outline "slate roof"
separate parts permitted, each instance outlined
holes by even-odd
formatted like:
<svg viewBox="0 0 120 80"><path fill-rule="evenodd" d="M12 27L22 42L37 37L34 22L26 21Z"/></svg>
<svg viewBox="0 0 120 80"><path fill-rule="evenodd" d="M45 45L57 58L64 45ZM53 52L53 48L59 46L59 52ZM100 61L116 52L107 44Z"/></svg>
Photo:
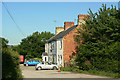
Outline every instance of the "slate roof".
<svg viewBox="0 0 120 80"><path fill-rule="evenodd" d="M62 31L56 35L51 38L47 41L45 42L49 42L48 43L52 41L56 41L57 39L62 38L67 34L76 28L78 25L75 25L71 27L63 31Z"/></svg>

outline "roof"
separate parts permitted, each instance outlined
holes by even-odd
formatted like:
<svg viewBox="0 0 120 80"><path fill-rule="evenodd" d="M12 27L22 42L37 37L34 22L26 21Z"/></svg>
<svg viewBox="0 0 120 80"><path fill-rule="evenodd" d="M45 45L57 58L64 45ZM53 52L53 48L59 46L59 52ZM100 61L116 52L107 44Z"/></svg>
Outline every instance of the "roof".
<svg viewBox="0 0 120 80"><path fill-rule="evenodd" d="M52 37L47 41L45 42L49 42L48 43L52 41L56 41L57 39L62 38L70 32L75 29L78 25L75 25L71 27L63 31L62 31L56 35Z"/></svg>
<svg viewBox="0 0 120 80"><path fill-rule="evenodd" d="M45 52L43 52L42 54L43 56L47 56L49 55Z"/></svg>

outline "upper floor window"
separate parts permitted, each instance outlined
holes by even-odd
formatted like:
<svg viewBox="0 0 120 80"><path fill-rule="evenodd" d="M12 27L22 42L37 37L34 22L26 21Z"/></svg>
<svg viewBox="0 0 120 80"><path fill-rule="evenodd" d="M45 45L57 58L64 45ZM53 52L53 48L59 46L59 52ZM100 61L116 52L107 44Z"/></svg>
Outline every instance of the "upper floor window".
<svg viewBox="0 0 120 80"><path fill-rule="evenodd" d="M52 50L52 43L50 45Z"/></svg>
<svg viewBox="0 0 120 80"><path fill-rule="evenodd" d="M51 45L51 49L54 49L54 42L52 42Z"/></svg>
<svg viewBox="0 0 120 80"><path fill-rule="evenodd" d="M54 50L54 43L53 41L52 47Z"/></svg>
<svg viewBox="0 0 120 80"><path fill-rule="evenodd" d="M60 41L60 49L62 49L62 41Z"/></svg>

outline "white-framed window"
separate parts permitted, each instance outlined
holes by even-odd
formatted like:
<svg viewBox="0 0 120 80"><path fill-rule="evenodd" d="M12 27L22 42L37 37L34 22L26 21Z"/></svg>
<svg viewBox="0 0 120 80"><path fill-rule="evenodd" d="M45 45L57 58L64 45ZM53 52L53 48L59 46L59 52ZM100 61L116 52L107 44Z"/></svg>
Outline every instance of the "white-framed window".
<svg viewBox="0 0 120 80"><path fill-rule="evenodd" d="M60 49L62 49L62 41L60 41Z"/></svg>
<svg viewBox="0 0 120 80"><path fill-rule="evenodd" d="M52 44L52 49L54 49L54 41Z"/></svg>

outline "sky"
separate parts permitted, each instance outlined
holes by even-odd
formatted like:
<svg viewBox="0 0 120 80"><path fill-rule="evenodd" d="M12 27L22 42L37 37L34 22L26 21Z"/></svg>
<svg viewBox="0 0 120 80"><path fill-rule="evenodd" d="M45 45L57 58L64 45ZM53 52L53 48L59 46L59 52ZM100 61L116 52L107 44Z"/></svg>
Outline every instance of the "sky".
<svg viewBox="0 0 120 80"><path fill-rule="evenodd" d="M10 42L7 44L12 45L16 45L20 44L21 40L27 37L28 36L32 35L32 34L37 31L40 32L48 31L47 32L55 33L55 28L58 27L64 27L64 22L67 21L71 21L75 22L75 26L77 23L78 15L81 14L88 14L89 8L93 11L93 13L97 12L102 6L103 3L107 5L107 7L111 7L111 5L116 6L118 9L118 2L4 2L5 5L10 13L7 12L7 11L3 4L2 7L2 37L8 40ZM13 17L16 24L14 23L9 14Z"/></svg>

